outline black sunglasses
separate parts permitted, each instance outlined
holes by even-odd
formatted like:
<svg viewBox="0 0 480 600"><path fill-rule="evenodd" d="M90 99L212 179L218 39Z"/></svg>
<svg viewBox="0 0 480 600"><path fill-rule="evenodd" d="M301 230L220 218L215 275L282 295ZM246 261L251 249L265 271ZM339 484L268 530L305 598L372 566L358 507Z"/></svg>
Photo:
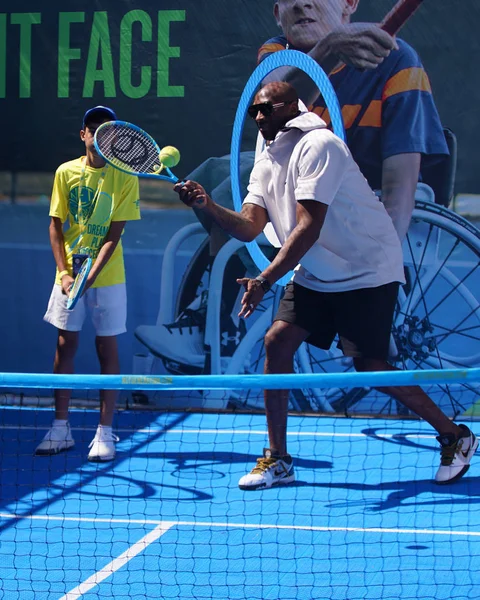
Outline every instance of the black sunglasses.
<svg viewBox="0 0 480 600"><path fill-rule="evenodd" d="M259 111L264 117L268 117L272 115L273 111L277 109L293 102L293 100L273 104L273 103L269 101L249 106L247 111L249 116L253 119L255 119Z"/></svg>

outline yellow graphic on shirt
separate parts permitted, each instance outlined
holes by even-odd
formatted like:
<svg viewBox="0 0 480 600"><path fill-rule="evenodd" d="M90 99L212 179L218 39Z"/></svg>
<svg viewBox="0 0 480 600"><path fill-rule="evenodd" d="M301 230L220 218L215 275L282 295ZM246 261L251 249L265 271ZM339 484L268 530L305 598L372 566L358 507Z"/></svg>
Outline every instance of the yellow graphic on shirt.
<svg viewBox="0 0 480 600"><path fill-rule="evenodd" d="M93 258L96 258L110 226L113 209L113 200L111 196L103 191L98 194L94 206L91 205L95 195L95 189L83 187L82 192L81 208L88 217L85 223L82 223L79 213L78 193L79 187L73 189L70 198L70 210L76 225L78 225L78 234L77 239L73 239L71 243L71 248L73 252L78 252L84 249L88 250L87 254Z"/></svg>

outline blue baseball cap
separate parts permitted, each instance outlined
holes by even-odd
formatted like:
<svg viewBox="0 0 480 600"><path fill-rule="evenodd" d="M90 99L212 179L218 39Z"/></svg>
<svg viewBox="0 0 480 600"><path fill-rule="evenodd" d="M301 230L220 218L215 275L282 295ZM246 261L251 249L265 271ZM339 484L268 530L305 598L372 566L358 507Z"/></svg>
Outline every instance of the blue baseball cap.
<svg viewBox="0 0 480 600"><path fill-rule="evenodd" d="M100 105L87 110L83 118L83 129L90 122L95 121L116 120L117 118L115 112L111 109L107 107Z"/></svg>

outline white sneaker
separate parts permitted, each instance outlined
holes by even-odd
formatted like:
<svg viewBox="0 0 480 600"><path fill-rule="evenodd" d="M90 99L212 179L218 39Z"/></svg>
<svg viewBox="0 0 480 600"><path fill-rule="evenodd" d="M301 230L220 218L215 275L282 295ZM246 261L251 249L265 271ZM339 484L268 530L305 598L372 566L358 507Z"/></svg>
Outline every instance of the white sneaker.
<svg viewBox="0 0 480 600"><path fill-rule="evenodd" d="M53 455L63 451L65 451L74 446L75 443L71 434L70 426L68 422L64 422L66 423L58 426L54 423L41 442L37 447L35 451L35 456L40 456Z"/></svg>
<svg viewBox="0 0 480 600"><path fill-rule="evenodd" d="M174 323L155 326L143 325L136 328L135 335L153 354L167 360L196 367L203 368L205 361L204 336L205 324L205 313L187 309Z"/></svg>
<svg viewBox="0 0 480 600"><path fill-rule="evenodd" d="M119 442L119 439L112 431L110 427L107 428L100 426L97 429L95 436L89 446L90 450L87 459L92 462L104 462L113 460L116 455L115 442Z"/></svg>
<svg viewBox="0 0 480 600"><path fill-rule="evenodd" d="M288 455L282 456L273 456L270 449L264 449L263 453L263 457L257 459L257 464L250 473L242 477L239 482L239 488L243 490L252 490L268 488L273 486L287 484L293 482L295 479L292 456Z"/></svg>
<svg viewBox="0 0 480 600"><path fill-rule="evenodd" d="M469 469L471 459L477 448L479 443L477 438L466 425L458 425L464 432L463 436L457 439L451 434L436 437L441 446L441 464L436 474L435 479L436 483L441 484L447 484L455 481L462 477Z"/></svg>

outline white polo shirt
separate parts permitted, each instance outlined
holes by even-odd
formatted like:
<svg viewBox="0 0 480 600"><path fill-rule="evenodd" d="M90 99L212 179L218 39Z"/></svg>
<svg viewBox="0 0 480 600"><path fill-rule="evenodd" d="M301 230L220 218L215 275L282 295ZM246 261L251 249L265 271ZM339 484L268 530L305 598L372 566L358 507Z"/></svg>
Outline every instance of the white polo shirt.
<svg viewBox="0 0 480 600"><path fill-rule="evenodd" d="M396 281L404 283L403 259L401 245L393 224L383 205L375 195L354 161L346 144L326 128L326 123L314 113L306 112L289 121L286 126L265 149L255 164L251 174L245 203L252 203L265 208L279 241L283 245L296 226L296 203L302 200L315 200L329 206L319 238L304 256L295 270L293 281L311 289L329 292L375 287Z"/></svg>

